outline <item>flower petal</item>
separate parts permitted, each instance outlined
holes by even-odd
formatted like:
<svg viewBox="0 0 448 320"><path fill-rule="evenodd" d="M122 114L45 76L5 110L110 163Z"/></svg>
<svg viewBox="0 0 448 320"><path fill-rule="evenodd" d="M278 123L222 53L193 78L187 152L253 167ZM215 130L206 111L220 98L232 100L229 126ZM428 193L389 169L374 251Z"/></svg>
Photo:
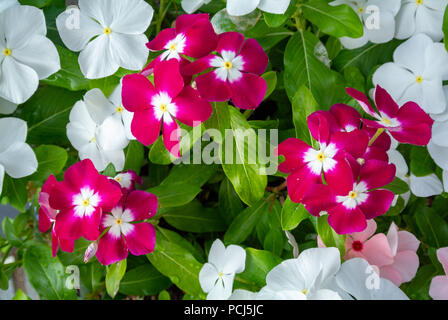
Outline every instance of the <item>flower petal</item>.
<svg viewBox="0 0 448 320"><path fill-rule="evenodd" d="M254 74L246 73L242 73L242 77L235 81L228 83L231 89L232 97L232 101L235 106L244 109L254 109L258 107L263 100L266 93L267 88L267 84L265 80L261 77Z"/></svg>
<svg viewBox="0 0 448 320"><path fill-rule="evenodd" d="M128 250L125 242L121 236L115 237L111 232L107 232L99 241L96 256L99 262L104 265L109 265L120 261L125 259L128 255Z"/></svg>
<svg viewBox="0 0 448 320"><path fill-rule="evenodd" d="M190 86L186 86L177 97L173 102L178 108L176 114L176 118L181 122L191 127L194 127L205 121L209 119L213 111L211 104L200 97L198 92L191 87Z"/></svg>
<svg viewBox="0 0 448 320"><path fill-rule="evenodd" d="M118 70L119 66L118 62L114 58L110 47L111 37L105 34L102 34L89 43L81 52L78 59L80 66L82 72L87 79L94 79L103 78L112 75Z"/></svg>
<svg viewBox="0 0 448 320"><path fill-rule="evenodd" d="M140 222L142 223L132 224L133 228L132 231L124 235L128 249L132 254L137 256L140 255L148 254L154 251L154 249L156 242L156 232L154 227L152 224L145 222Z"/></svg>
<svg viewBox="0 0 448 320"><path fill-rule="evenodd" d="M16 104L20 104L28 100L34 93L37 89L39 81L38 75L33 69L17 61L11 57L5 57L1 65L0 90L0 96Z"/></svg>
<svg viewBox="0 0 448 320"><path fill-rule="evenodd" d="M110 48L112 55L113 60L121 67L130 70L139 70L143 68L148 58L149 52L145 45L148 40L145 34L126 35L119 33L113 32L110 36Z"/></svg>
<svg viewBox="0 0 448 320"><path fill-rule="evenodd" d="M126 1L116 1L110 4L109 5L113 12L113 20L109 27L114 31L123 34L133 35L142 34L147 30L153 17L154 11L150 5L144 1L140 0L128 0Z"/></svg>

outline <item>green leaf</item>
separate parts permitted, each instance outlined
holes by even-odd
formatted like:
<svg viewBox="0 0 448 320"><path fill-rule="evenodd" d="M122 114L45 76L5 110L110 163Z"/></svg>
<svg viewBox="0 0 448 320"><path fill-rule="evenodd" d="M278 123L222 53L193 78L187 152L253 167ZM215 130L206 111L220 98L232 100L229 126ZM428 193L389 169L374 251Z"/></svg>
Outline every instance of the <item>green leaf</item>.
<svg viewBox="0 0 448 320"><path fill-rule="evenodd" d="M444 34L444 42L446 50L448 51L448 7L447 7L444 14L443 21L442 30Z"/></svg>
<svg viewBox="0 0 448 320"><path fill-rule="evenodd" d="M142 144L136 140L131 140L125 152L125 161L124 170L132 170L138 174L139 176L142 165L143 165L144 160L144 148Z"/></svg>
<svg viewBox="0 0 448 320"><path fill-rule="evenodd" d="M17 289L17 290L12 300L33 300L25 294L21 289Z"/></svg>
<svg viewBox="0 0 448 320"><path fill-rule="evenodd" d="M44 245L38 243L34 243L28 247L24 254L23 267L30 282L39 295L41 299L54 300L66 300L77 299L76 293L74 289L68 289L66 285L68 279L63 266L57 257L53 258L50 248Z"/></svg>
<svg viewBox="0 0 448 320"><path fill-rule="evenodd" d="M53 87L43 87L37 91L35 95L22 106L21 118L28 122L28 133L27 142L34 144L46 144L67 145L69 144L66 133L66 126L69 121L69 113L76 102L82 98L82 93L78 92L72 92L64 89Z"/></svg>
<svg viewBox="0 0 448 320"><path fill-rule="evenodd" d="M160 292L158 296L158 300L171 300L171 298L169 292L165 290L164 290Z"/></svg>
<svg viewBox="0 0 448 320"><path fill-rule="evenodd" d="M109 177L115 177L117 174L115 167L112 163L109 163L107 167L102 171L102 175Z"/></svg>
<svg viewBox="0 0 448 320"><path fill-rule="evenodd" d="M171 281L166 277L159 272L156 268L148 263L137 267L126 272L125 276L123 278L120 283L119 292L126 295L135 296L146 296L153 295L167 288L171 285Z"/></svg>
<svg viewBox="0 0 448 320"><path fill-rule="evenodd" d="M204 122L205 129L214 129L219 130L220 134L221 135L213 136L214 141L217 143L222 144L225 137L225 130L230 128L230 115L229 108L230 108L226 102L212 102L213 112L211 116L208 120Z"/></svg>
<svg viewBox="0 0 448 320"><path fill-rule="evenodd" d="M289 98L292 101L298 89L305 85L312 93L320 107L328 107L333 104L340 102L345 95L344 86L344 79L340 74L332 70L315 55L319 48L323 46L317 37L308 31L299 31L290 38L287 44L284 55L284 64L285 68L284 77L284 85Z"/></svg>
<svg viewBox="0 0 448 320"><path fill-rule="evenodd" d="M167 241L174 243L182 247L191 253L195 258L197 260L202 263L203 262L205 262L205 258L204 253L201 248L196 247L189 241L177 233L173 231L157 226L157 234L159 238L158 239L161 237Z"/></svg>
<svg viewBox="0 0 448 320"><path fill-rule="evenodd" d="M398 40L394 40L383 44L376 44L370 43L360 48L352 50L342 50L338 56L333 61L333 66L335 70L342 71L350 66L354 66L361 70L364 76L368 77L375 66L383 64L392 61L393 53L401 42Z"/></svg>
<svg viewBox="0 0 448 320"><path fill-rule="evenodd" d="M245 31L252 28L257 22L260 16L260 12L256 10L246 15L242 16L231 16L228 14L226 9L223 9L218 12L212 17L211 22L213 26L216 33L219 34L224 32L235 31Z"/></svg>
<svg viewBox="0 0 448 320"><path fill-rule="evenodd" d="M431 174L435 172L436 165L429 153L426 147L412 146L410 156L410 169L413 174L418 177L426 176Z"/></svg>
<svg viewBox="0 0 448 320"><path fill-rule="evenodd" d="M87 248L91 243L91 242L83 238L79 239L75 241L74 251L70 253L61 251L58 252L58 256L61 262L66 266L73 265L77 265L84 264L84 255Z"/></svg>
<svg viewBox="0 0 448 320"><path fill-rule="evenodd" d="M251 248L246 248L246 263L244 272L235 276L235 289L240 288L253 291L257 291L266 285L266 275L276 266L282 262L282 259L268 251L263 250L259 250Z"/></svg>
<svg viewBox="0 0 448 320"><path fill-rule="evenodd" d="M358 38L363 36L363 25L359 17L350 6L345 4L334 6L329 5L327 1L323 0L311 0L300 5L303 11L304 17L320 28L321 31L325 33L339 38L344 37Z"/></svg>
<svg viewBox="0 0 448 320"><path fill-rule="evenodd" d="M230 108L230 119L231 131L227 132L225 143L222 149L221 158L222 167L225 174L230 180L241 200L250 206L254 205L257 201L263 197L265 189L267 185L267 177L264 173L264 168L259 162L260 160L257 154L257 147L258 141L256 133L250 126L242 114L236 108Z"/></svg>
<svg viewBox="0 0 448 320"><path fill-rule="evenodd" d="M148 155L151 162L155 164L166 165L171 164L175 159L175 158L166 148L163 143L163 138L161 135L152 146Z"/></svg>
<svg viewBox="0 0 448 320"><path fill-rule="evenodd" d="M297 91L292 101L293 122L295 127L296 137L301 140L311 145L313 144L313 139L308 128L307 120L308 116L319 109L319 107L313 96L311 92L307 87L303 85Z"/></svg>
<svg viewBox="0 0 448 320"><path fill-rule="evenodd" d="M90 293L92 293L100 289L102 284L102 280L104 276L105 272L105 267L95 260L94 262L82 265L79 266L80 270L80 279L84 286L88 289Z"/></svg>
<svg viewBox="0 0 448 320"><path fill-rule="evenodd" d="M115 89L120 83L120 78L113 75L105 78L91 80L89 81L89 85L90 89L98 88L103 92L106 97L109 97Z"/></svg>
<svg viewBox="0 0 448 320"><path fill-rule="evenodd" d="M85 78L80 69L78 62L78 55L67 49L61 46L56 45L60 59L61 63L61 69L57 72L45 79L40 81L46 84L53 86L64 88L72 91L87 90L89 89L89 80Z"/></svg>
<svg viewBox="0 0 448 320"><path fill-rule="evenodd" d="M263 74L262 77L266 82L267 84L267 90L264 99L265 100L272 94L275 89L277 85L277 73L274 71L270 71Z"/></svg>
<svg viewBox="0 0 448 320"><path fill-rule="evenodd" d="M243 204L236 193L231 183L228 179L224 179L220 185L219 194L219 203L218 207L221 215L224 219L228 225L230 225L238 213L242 212L244 207Z"/></svg>
<svg viewBox="0 0 448 320"><path fill-rule="evenodd" d="M200 298L204 299L205 295L200 286L199 281L199 273L203 265L197 261L190 251L179 245L168 240L162 236L159 236L159 232L157 232L157 240L155 249L153 253L147 255L147 257L153 266L157 268L157 270L169 278L174 284L187 293Z"/></svg>
<svg viewBox="0 0 448 320"><path fill-rule="evenodd" d="M127 261L126 259L123 260L109 266L108 265L107 272L105 282L106 286L106 290L110 297L114 298L116 295L119 289L121 280L124 276L126 271Z"/></svg>
<svg viewBox="0 0 448 320"><path fill-rule="evenodd" d="M21 5L25 5L34 6L40 8L44 7L48 5L53 1L51 0L21 0L19 1Z"/></svg>
<svg viewBox="0 0 448 320"><path fill-rule="evenodd" d="M8 201L7 203L15 208L21 212L24 212L28 199L27 182L28 182L27 178L18 179L14 179L5 174L3 185L3 189L2 196L7 197Z"/></svg>
<svg viewBox="0 0 448 320"><path fill-rule="evenodd" d="M346 236L337 234L330 226L327 221L327 215L325 215L317 218L316 228L319 236L326 247L334 247L338 248L342 257L345 253L345 242Z"/></svg>
<svg viewBox="0 0 448 320"><path fill-rule="evenodd" d="M4 217L2 221L2 229L5 236L9 243L11 243L13 246L20 247L22 243L22 241L17 234L15 229L14 226L14 220L9 217Z"/></svg>
<svg viewBox="0 0 448 320"><path fill-rule="evenodd" d="M303 205L303 204L296 203L292 202L288 196L284 203L281 213L281 222L283 230L291 230L296 228L303 220L307 219L310 215Z"/></svg>
<svg viewBox="0 0 448 320"><path fill-rule="evenodd" d="M7 290L9 287L9 281L8 277L2 268L0 268L0 290Z"/></svg>
<svg viewBox="0 0 448 320"><path fill-rule="evenodd" d="M159 197L159 202L162 207L174 207L184 205L192 201L201 190L201 186L206 183L209 178L215 173L216 167L209 165L176 165L171 171L169 175L159 186L150 189L147 191L154 194Z"/></svg>
<svg viewBox="0 0 448 320"><path fill-rule="evenodd" d="M429 291L431 281L437 274L436 268L432 265L424 265L418 269L417 273L415 277L408 286L405 291L410 299L421 300L430 300Z"/></svg>
<svg viewBox="0 0 448 320"><path fill-rule="evenodd" d="M239 244L243 242L252 232L263 214L269 214L269 203L265 199L261 199L255 204L251 207L247 208L243 211L235 218L225 234L224 239L225 244Z"/></svg>
<svg viewBox="0 0 448 320"><path fill-rule="evenodd" d="M415 216L417 225L421 232L423 236L423 241L433 247L438 248L448 246L448 226L447 222L430 208L425 207L415 211Z"/></svg>
<svg viewBox="0 0 448 320"><path fill-rule="evenodd" d="M60 147L52 145L42 145L34 149L38 162L38 170L31 176L27 178L30 180L38 181L47 179L51 174L56 175L61 173L67 161L68 157L67 151Z"/></svg>
<svg viewBox="0 0 448 320"><path fill-rule="evenodd" d="M192 202L184 206L169 208L163 211L163 217L167 223L179 230L190 232L216 232L226 230L226 225L216 209L203 207L200 202L194 199Z"/></svg>
<svg viewBox="0 0 448 320"><path fill-rule="evenodd" d="M409 185L404 181L397 177L396 177L393 182L383 187L383 188L391 191L395 194L398 195L403 194L409 191Z"/></svg>

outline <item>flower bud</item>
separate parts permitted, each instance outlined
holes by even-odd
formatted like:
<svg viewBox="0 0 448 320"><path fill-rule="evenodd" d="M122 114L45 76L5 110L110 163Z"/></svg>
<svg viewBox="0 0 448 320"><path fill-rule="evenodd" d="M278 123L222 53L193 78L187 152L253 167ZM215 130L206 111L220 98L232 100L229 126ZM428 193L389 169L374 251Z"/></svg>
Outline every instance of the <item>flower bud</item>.
<svg viewBox="0 0 448 320"><path fill-rule="evenodd" d="M92 242L87 248L85 252L84 258L84 262L87 263L96 253L98 248L98 244L95 240L95 242Z"/></svg>

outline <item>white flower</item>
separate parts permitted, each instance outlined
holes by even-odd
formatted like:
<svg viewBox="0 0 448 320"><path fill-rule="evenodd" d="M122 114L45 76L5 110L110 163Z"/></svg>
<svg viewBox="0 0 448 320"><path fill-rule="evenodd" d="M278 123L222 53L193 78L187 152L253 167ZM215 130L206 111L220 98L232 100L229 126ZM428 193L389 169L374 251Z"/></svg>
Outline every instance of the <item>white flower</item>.
<svg viewBox="0 0 448 320"><path fill-rule="evenodd" d="M409 101L414 101L423 109L428 113L435 114L440 114L446 111L447 103L443 87L443 80L448 80L448 53L442 43L435 43L427 36L423 34L418 34L401 44L395 51L393 56L394 62L387 63L378 68L374 74L372 79L375 86L379 85L386 89L397 102L400 106Z"/></svg>
<svg viewBox="0 0 448 320"><path fill-rule="evenodd" d="M64 44L71 50L76 52L80 51L79 62L81 69L86 78L92 79L106 77L115 73L119 67L131 70L139 70L143 67L147 60L149 52L145 45L148 41L144 33L150 24L153 16L153 8L143 0L79 0L79 8L71 7L59 15L56 20L57 28Z"/></svg>
<svg viewBox="0 0 448 320"><path fill-rule="evenodd" d="M436 122L433 126L433 136L428 145L428 151L431 156L436 164L444 170L448 170L448 147L446 144L446 142L440 141L440 135L445 135L445 141L448 132ZM446 125L444 122L442 125Z"/></svg>
<svg viewBox="0 0 448 320"><path fill-rule="evenodd" d="M234 16L241 16L246 15L252 12L258 8L263 11L275 14L284 14L288 8L291 0L227 0L227 4L226 8L229 15ZM182 0L181 4L183 9L188 13L192 13L199 9L203 4L207 4L212 0Z"/></svg>
<svg viewBox="0 0 448 320"><path fill-rule="evenodd" d="M337 0L330 3L329 4L334 6L344 4L350 5L358 15L363 24L364 28L363 36L357 38L343 37L339 39L345 48L352 49L363 47L367 42L378 43L384 43L392 40L395 34L395 18L400 8L400 0Z"/></svg>
<svg viewBox="0 0 448 320"><path fill-rule="evenodd" d="M16 109L18 105L2 98L0 96L0 114L9 114L13 113Z"/></svg>
<svg viewBox="0 0 448 320"><path fill-rule="evenodd" d="M340 266L340 254L338 249L334 248L314 248L303 251L298 258L286 260L271 270L266 277L266 284L257 295L257 299L266 300L328 300L340 300L341 296L334 290L334 277L339 270Z"/></svg>
<svg viewBox="0 0 448 320"><path fill-rule="evenodd" d="M98 171L103 171L109 163L112 163L117 171L121 171L124 166L125 158L123 150L129 143L121 117L116 115L116 107L109 101L99 89L92 89L86 93L83 100L77 102L70 113L70 121L67 126L67 135L74 148L79 151L79 156L81 160L89 158L93 163Z"/></svg>
<svg viewBox="0 0 448 320"><path fill-rule="evenodd" d="M14 5L20 5L20 3L16 0L2 0L0 3L0 12L1 12Z"/></svg>
<svg viewBox="0 0 448 320"><path fill-rule="evenodd" d="M442 27L444 11L448 3L448 0L402 0L402 6L396 18L397 22L396 38L401 39L405 39L418 33L423 33L429 36L435 41L440 41L443 37Z"/></svg>
<svg viewBox="0 0 448 320"><path fill-rule="evenodd" d="M389 159L389 163L395 164L396 170L396 177L397 177L405 182L410 186L410 180L408 176L409 169L405 159L401 153L395 149L399 146L399 142L395 140L392 136L390 136L391 140L391 146L387 153ZM395 195L392 205L392 207L396 206L397 202L400 197L404 200L404 205L403 210L407 204L410 198L411 191L405 193L400 195Z"/></svg>
<svg viewBox="0 0 448 320"><path fill-rule="evenodd" d="M379 276L376 271L374 266L370 266L366 260L361 258L354 258L343 263L335 279L336 284L344 291L357 300L408 300L408 297L396 286L390 281Z"/></svg>
<svg viewBox="0 0 448 320"><path fill-rule="evenodd" d="M131 131L131 125L133 117L133 112L126 110L123 106L121 95L122 91L122 84L120 83L114 90L109 98L109 100L113 106L111 111L114 116L122 119L126 132L126 136L128 140L136 140Z"/></svg>
<svg viewBox="0 0 448 320"><path fill-rule="evenodd" d="M431 174L426 176L418 177L412 174L411 173L410 180L410 186L411 192L415 195L419 197L428 197L432 196L439 195L443 192L443 186L439 178L435 174Z"/></svg>
<svg viewBox="0 0 448 320"><path fill-rule="evenodd" d="M46 36L46 29L45 18L42 10L29 6L24 6L14 5L0 13L0 97L9 101L15 104L21 104L30 98L37 89L39 83L39 79L44 79L56 72L60 69L60 62L58 53L54 45Z"/></svg>
<svg viewBox="0 0 448 320"><path fill-rule="evenodd" d="M208 263L205 263L199 274L199 281L204 292L208 293L207 300L225 300L231 296L235 274L243 272L245 268L246 251L242 247L234 245L230 245L226 248L222 242L218 239L213 242L208 257Z"/></svg>
<svg viewBox="0 0 448 320"><path fill-rule="evenodd" d="M37 170L38 164L35 154L29 145L25 143L27 134L27 125L25 121L15 118L1 118L0 121L0 193L1 195L5 171L11 178L22 178L31 175Z"/></svg>
<svg viewBox="0 0 448 320"><path fill-rule="evenodd" d="M210 3L211 0L182 0L181 3L182 9L186 12L190 14L195 12L196 11L202 6L206 4Z"/></svg>

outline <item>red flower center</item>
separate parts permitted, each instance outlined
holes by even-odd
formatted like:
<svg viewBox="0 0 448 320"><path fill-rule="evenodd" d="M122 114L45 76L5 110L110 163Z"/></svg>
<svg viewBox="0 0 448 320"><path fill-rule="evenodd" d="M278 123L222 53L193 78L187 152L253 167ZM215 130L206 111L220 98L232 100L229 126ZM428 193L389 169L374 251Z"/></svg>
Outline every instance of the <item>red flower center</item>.
<svg viewBox="0 0 448 320"><path fill-rule="evenodd" d="M362 242L357 240L358 241L354 241L352 244L352 249L355 251L362 251L363 247L363 243Z"/></svg>

